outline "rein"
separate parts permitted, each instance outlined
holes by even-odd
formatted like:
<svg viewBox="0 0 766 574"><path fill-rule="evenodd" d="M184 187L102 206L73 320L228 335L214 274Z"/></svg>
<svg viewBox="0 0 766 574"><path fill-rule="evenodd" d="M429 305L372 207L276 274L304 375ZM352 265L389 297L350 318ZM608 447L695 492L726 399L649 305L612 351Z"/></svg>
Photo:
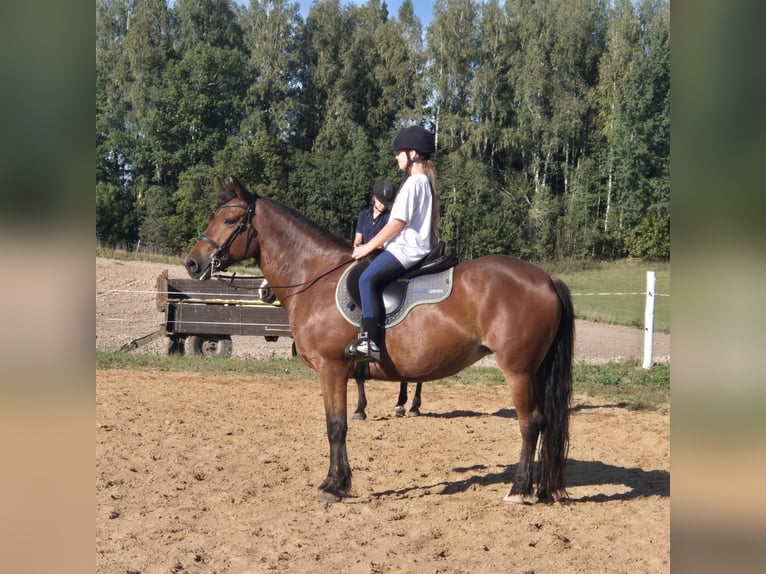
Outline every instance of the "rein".
<svg viewBox="0 0 766 574"><path fill-rule="evenodd" d="M290 285L273 285L269 284L269 289L288 289L302 287L303 288L293 293L287 295L281 300L283 301L288 298L298 294L308 289L321 279L335 271L355 261L354 259L349 259L312 279L301 283Z"/></svg>

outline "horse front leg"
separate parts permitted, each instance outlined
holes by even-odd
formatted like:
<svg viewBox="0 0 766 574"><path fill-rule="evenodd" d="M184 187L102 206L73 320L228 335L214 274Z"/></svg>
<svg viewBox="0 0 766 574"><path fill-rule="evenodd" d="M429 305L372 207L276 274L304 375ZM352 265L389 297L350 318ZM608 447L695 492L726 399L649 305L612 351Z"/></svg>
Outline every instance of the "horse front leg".
<svg viewBox="0 0 766 574"><path fill-rule="evenodd" d="M326 478L318 488L316 497L319 501L325 503L332 503L340 501L351 489L351 470L346 449L347 421L347 383L348 375L343 368L320 370L320 376L325 409L327 433L330 449L330 461L328 474Z"/></svg>
<svg viewBox="0 0 766 574"><path fill-rule="evenodd" d="M361 377L357 377L356 382L358 394L358 400L356 409L352 417L353 420L366 420L367 417L365 412L367 404L365 389L365 379Z"/></svg>

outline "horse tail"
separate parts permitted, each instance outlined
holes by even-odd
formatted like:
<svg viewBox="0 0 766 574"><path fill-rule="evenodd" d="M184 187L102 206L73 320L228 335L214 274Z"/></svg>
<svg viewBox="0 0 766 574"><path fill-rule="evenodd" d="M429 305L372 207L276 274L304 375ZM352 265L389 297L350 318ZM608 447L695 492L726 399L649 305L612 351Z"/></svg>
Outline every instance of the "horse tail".
<svg viewBox="0 0 766 574"><path fill-rule="evenodd" d="M565 481L566 459L568 455L569 441L569 409L572 390L572 369L575 331L574 312L569 288L559 279L551 277L551 280L561 304L561 315L557 333L541 367L540 376L544 391L543 412L545 423L541 433L539 461L538 497L543 500L566 496Z"/></svg>

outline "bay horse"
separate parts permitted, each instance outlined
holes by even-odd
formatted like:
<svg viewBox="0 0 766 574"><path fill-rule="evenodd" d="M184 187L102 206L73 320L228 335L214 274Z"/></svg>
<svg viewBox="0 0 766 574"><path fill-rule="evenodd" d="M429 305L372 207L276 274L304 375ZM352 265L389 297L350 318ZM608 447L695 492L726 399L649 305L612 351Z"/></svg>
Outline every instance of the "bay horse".
<svg viewBox="0 0 766 574"><path fill-rule="evenodd" d="M402 417L406 414L411 417L420 416L422 382L417 382L415 392L411 406L408 412L405 408L408 397L408 385L407 381L401 381L398 398L392 414L397 417ZM366 380L357 376L356 381L358 393L358 400L356 409L352 416L353 420L366 420L366 414L365 410L367 405L366 395L364 385Z"/></svg>
<svg viewBox="0 0 766 574"><path fill-rule="evenodd" d="M564 283L531 264L507 255L488 255L458 264L454 269L452 294L442 302L416 306L404 321L384 332L381 363L370 363L370 377L382 380L420 382L437 380L453 375L492 352L508 384L520 427L522 442L513 484L503 500L507 503L550 502L565 495L565 471L569 440L569 410L574 338L574 314L569 290ZM347 385L355 371L355 360L344 357L344 347L359 331L342 317L335 304L336 286L346 266L352 263L351 245L278 201L251 193L235 179L221 183L222 198L207 227L183 262L191 278L202 279L239 261L254 258L287 313L298 356L319 374L331 457L328 474L315 495L323 503L336 503L350 493L352 473L347 453ZM533 464L540 441L537 471Z"/></svg>

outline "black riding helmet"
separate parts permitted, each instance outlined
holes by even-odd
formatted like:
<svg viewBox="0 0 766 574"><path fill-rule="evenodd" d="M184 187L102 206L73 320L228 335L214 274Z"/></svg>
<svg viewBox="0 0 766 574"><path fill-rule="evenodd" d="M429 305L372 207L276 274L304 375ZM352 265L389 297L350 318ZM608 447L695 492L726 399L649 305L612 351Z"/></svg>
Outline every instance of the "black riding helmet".
<svg viewBox="0 0 766 574"><path fill-rule="evenodd" d="M372 195L378 199L385 206L390 209L393 204L397 191L392 183L385 181L379 181L374 184L372 190Z"/></svg>
<svg viewBox="0 0 766 574"><path fill-rule="evenodd" d="M435 151L435 142L434 135L423 127L416 125L403 128L399 131L393 141L391 151L415 149L423 158L428 159Z"/></svg>

